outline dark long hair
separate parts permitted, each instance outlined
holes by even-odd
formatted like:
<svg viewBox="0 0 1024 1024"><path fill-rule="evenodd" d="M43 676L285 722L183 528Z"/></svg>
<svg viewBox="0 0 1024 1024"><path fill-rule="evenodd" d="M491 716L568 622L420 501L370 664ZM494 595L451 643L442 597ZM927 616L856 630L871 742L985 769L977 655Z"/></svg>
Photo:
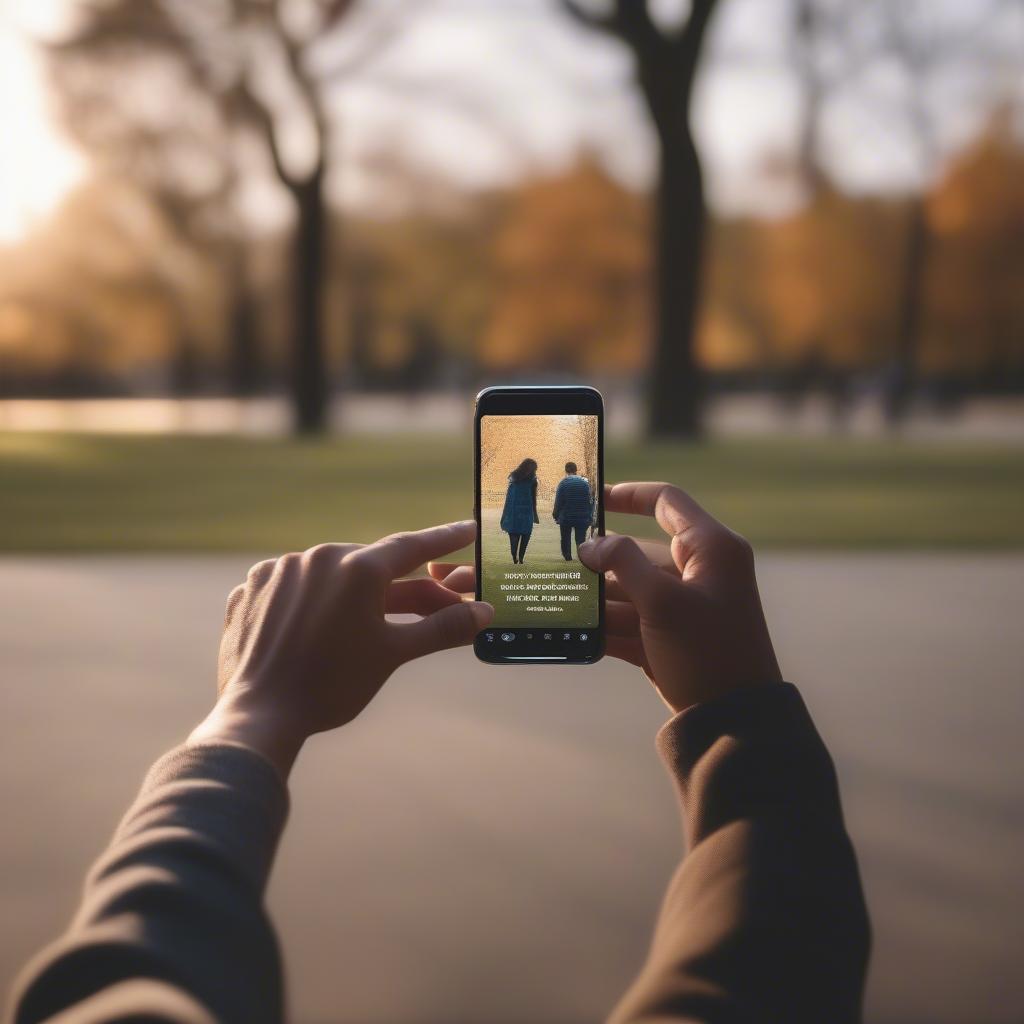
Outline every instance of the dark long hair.
<svg viewBox="0 0 1024 1024"><path fill-rule="evenodd" d="M530 479L536 474L537 466L536 461L531 458L527 458L522 461L518 467L509 474L509 479L514 482L519 482Z"/></svg>

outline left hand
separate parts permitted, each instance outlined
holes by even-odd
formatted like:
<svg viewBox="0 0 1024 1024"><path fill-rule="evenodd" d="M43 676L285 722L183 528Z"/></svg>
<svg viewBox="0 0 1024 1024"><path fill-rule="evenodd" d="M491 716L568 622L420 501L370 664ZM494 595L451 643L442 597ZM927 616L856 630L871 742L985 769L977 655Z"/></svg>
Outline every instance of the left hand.
<svg viewBox="0 0 1024 1024"><path fill-rule="evenodd" d="M263 753L285 777L307 736L340 726L356 718L399 665L433 652L470 643L494 614L489 604L467 600L429 579L401 579L428 560L467 546L476 536L473 520L409 533L395 534L370 545L328 544L258 563L229 595L219 661L218 702L209 716L190 736L190 742L234 741ZM421 614L417 622L397 623L385 619L388 612Z"/></svg>

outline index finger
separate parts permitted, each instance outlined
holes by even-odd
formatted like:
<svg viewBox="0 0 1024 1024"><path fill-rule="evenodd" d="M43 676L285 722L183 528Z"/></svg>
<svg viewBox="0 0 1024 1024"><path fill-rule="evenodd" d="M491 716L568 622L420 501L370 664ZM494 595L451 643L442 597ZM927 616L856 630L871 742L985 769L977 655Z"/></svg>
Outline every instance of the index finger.
<svg viewBox="0 0 1024 1024"><path fill-rule="evenodd" d="M363 548L349 556L352 561L363 563L381 576L390 580L409 574L426 562L459 550L472 542L476 532L476 524L472 519L433 527L418 531L393 534Z"/></svg>
<svg viewBox="0 0 1024 1024"><path fill-rule="evenodd" d="M604 486L605 511L650 516L654 516L663 530L671 536L676 536L695 526L714 523L713 517L690 496L676 486L665 482L627 482Z"/></svg>

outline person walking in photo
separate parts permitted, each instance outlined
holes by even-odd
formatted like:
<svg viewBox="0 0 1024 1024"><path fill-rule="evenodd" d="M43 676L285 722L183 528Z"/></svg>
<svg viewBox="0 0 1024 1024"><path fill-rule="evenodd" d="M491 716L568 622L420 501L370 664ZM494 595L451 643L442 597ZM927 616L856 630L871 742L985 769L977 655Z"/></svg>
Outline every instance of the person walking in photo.
<svg viewBox="0 0 1024 1024"><path fill-rule="evenodd" d="M587 538L587 531L593 521L594 499L590 484L585 477L577 475L577 465L570 461L565 464L566 476L560 481L556 490L552 514L560 528L562 555L566 561L572 561L572 541L574 533L577 549Z"/></svg>
<svg viewBox="0 0 1024 1024"><path fill-rule="evenodd" d="M500 523L501 529L509 535L511 552L514 563L522 564L532 534L533 526L540 523L537 508L537 462L531 458L525 458L509 476L504 507Z"/></svg>

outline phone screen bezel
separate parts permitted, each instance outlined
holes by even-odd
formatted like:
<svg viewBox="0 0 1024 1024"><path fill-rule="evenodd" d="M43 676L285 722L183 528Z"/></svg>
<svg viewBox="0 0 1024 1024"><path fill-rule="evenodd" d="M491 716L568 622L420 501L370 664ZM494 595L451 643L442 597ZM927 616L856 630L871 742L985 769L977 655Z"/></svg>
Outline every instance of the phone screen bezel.
<svg viewBox="0 0 1024 1024"><path fill-rule="evenodd" d="M597 495L597 535L605 534L604 485L604 404L602 394L591 386L490 386L479 393L476 400L474 419L474 517L478 527L475 548L476 599L481 600L481 574L481 421L484 415L558 415L581 414L596 415L598 423L597 458L600 489ZM488 663L520 665L543 664L591 664L603 657L605 629L605 588L603 575L598 575L598 625L594 631L588 630L588 640L565 643L560 640L542 641L543 630L535 629L536 639L528 642L522 634L534 624L503 627L518 634L513 650L486 638L486 633L500 634L502 628L481 630L474 642L474 650L478 658Z"/></svg>

